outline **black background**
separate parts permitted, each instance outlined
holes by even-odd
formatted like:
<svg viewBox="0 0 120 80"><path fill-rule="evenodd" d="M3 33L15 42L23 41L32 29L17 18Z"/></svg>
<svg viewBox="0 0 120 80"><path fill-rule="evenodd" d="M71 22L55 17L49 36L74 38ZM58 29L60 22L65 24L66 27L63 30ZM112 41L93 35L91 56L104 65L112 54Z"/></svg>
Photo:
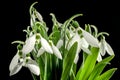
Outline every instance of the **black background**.
<svg viewBox="0 0 120 80"><path fill-rule="evenodd" d="M4 78L1 80L32 80L31 74L30 74L28 69L24 68L18 73L15 75L11 77L9 77L9 65L11 60L16 53L16 45L12 45L11 42L15 40L25 40L25 33L22 32L23 29L26 29L30 22L29 9L30 6L33 2L38 1L38 3L35 7L42 15L44 19L44 20L47 24L47 25L51 30L52 23L50 14L51 12L55 14L59 22L63 22L62 23L67 19L73 15L78 13L82 13L85 15L82 17L77 18L77 19L83 28L85 23L88 24L92 24L96 25L100 33L100 31L103 31L107 32L111 35L108 37L106 37L106 38L108 42L112 47L114 51L116 56L115 57L111 62L111 65L108 65L107 69L110 68L114 67L118 68L111 80L119 80L120 70L119 72L120 64L120 49L119 44L120 46L120 41L119 36L120 38L120 33L119 29L120 27L119 23L120 23L119 7L119 2L115 1L116 0L111 1L99 0L87 0L89 1L81 0L37 0L15 0L13 1L5 1L0 3L1 5L0 9L1 13L0 17L1 21L0 30L0 52L0 58L1 56L0 65L1 67L0 76ZM5 77L2 76L6 75L5 76Z"/></svg>

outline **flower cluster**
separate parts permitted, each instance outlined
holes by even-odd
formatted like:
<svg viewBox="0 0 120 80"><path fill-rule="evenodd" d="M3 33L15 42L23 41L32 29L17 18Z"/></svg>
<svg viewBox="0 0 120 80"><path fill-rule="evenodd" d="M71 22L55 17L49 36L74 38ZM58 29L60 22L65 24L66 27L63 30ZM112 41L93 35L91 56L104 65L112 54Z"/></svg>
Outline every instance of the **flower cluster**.
<svg viewBox="0 0 120 80"><path fill-rule="evenodd" d="M104 36L109 34L105 32L100 32L99 34L97 28L93 25L86 24L84 30L75 19L74 21L73 19L79 16L82 16L82 14L78 14L73 16L69 19L64 22L63 24L58 22L55 17L55 15L51 13L53 23L52 32L48 34L48 31L49 29L43 19L41 15L33 6L35 3L30 7L30 17L31 15L30 21L30 25L26 30L22 30L27 33L25 42L23 41L15 41L11 43L15 44L13 43L18 43L17 49L17 53L16 54L13 58L11 62L9 67L10 73L10 75L13 75L17 73L21 70L22 67L26 67L34 74L38 76L40 75L40 80L56 79L67 80L87 80L85 79L93 80L93 78L89 77L90 75L94 70L95 64L102 62L102 56L105 56L106 51L110 56L112 56L113 57L108 60L109 61L113 58L114 54L114 53L110 45L106 42L105 38L106 37ZM79 60L79 55L82 55L81 53L83 53L83 59L83 63L82 63L79 71L77 71L77 67L76 67ZM57 68L60 73L56 78L50 78L53 76L57 73ZM101 80L102 79L99 72L99 75L95 78L99 79L99 76ZM88 69L89 67L89 63L90 65L94 64L92 65L94 66L90 66L91 69ZM84 77L85 72L87 77ZM87 70L89 71L87 73L86 69ZM111 72L114 72L115 68L114 70ZM51 72L55 72L55 74L53 73ZM57 77L59 76L61 76L62 77ZM89 61L90 59L91 61L91 62ZM96 61L97 59L97 63Z"/></svg>

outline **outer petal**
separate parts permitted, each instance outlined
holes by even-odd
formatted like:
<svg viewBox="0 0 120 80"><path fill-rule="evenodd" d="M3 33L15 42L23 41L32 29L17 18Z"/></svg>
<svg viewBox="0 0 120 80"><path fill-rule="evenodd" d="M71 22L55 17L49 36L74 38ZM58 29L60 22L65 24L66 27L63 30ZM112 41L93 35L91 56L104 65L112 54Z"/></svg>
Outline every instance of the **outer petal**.
<svg viewBox="0 0 120 80"><path fill-rule="evenodd" d="M85 52L89 54L91 53L89 49L82 46L81 45L81 49Z"/></svg>
<svg viewBox="0 0 120 80"><path fill-rule="evenodd" d="M110 55L114 55L114 52L110 45L106 42L106 47L105 47L108 54Z"/></svg>
<svg viewBox="0 0 120 80"><path fill-rule="evenodd" d="M26 41L24 46L23 47L22 52L26 54L30 53L34 48L35 43L36 41L36 37L35 39L36 35L32 35L34 36L29 37Z"/></svg>
<svg viewBox="0 0 120 80"><path fill-rule="evenodd" d="M62 59L62 56L60 52L56 46L52 43L52 45L53 53L60 59Z"/></svg>
<svg viewBox="0 0 120 80"><path fill-rule="evenodd" d="M100 45L100 51L102 56L104 56L106 52L105 47L106 46L105 43L106 45L105 40L101 40Z"/></svg>
<svg viewBox="0 0 120 80"><path fill-rule="evenodd" d="M97 59L98 62L102 61L102 57L99 52Z"/></svg>
<svg viewBox="0 0 120 80"><path fill-rule="evenodd" d="M59 49L63 46L63 40L61 38L57 43L56 47Z"/></svg>
<svg viewBox="0 0 120 80"><path fill-rule="evenodd" d="M20 62L22 63L18 63L17 66L16 64L14 68L10 70L10 76L11 76L15 74L21 70L23 62Z"/></svg>
<svg viewBox="0 0 120 80"><path fill-rule="evenodd" d="M78 42L78 46L77 53L79 48L80 48L81 44L81 40L79 35L78 34L77 32L69 43L67 49L69 50L73 44L77 41Z"/></svg>
<svg viewBox="0 0 120 80"><path fill-rule="evenodd" d="M9 69L10 71L13 70L18 63L18 61L19 57L18 52L13 58L9 66Z"/></svg>
<svg viewBox="0 0 120 80"><path fill-rule="evenodd" d="M45 41L45 39L41 37L41 44L45 51L52 54L53 53L52 49L50 45L47 41L46 39Z"/></svg>
<svg viewBox="0 0 120 80"><path fill-rule="evenodd" d="M83 38L81 39L82 45L83 47L88 48L89 46L88 42Z"/></svg>
<svg viewBox="0 0 120 80"><path fill-rule="evenodd" d="M85 39L90 45L95 47L99 47L98 40L89 33L86 31L82 30L83 35Z"/></svg>
<svg viewBox="0 0 120 80"><path fill-rule="evenodd" d="M30 59L26 64L25 66L29 68L30 71L36 75L40 75L40 71L39 67L35 61Z"/></svg>
<svg viewBox="0 0 120 80"><path fill-rule="evenodd" d="M41 47L38 52L37 57L38 57L44 53L46 51L42 48L44 47Z"/></svg>

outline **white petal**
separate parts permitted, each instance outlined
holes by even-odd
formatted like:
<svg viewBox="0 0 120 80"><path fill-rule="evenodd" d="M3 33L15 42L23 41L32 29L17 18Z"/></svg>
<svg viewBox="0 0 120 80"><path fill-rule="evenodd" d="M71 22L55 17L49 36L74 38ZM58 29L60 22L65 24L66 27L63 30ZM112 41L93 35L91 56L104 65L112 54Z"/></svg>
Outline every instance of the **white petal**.
<svg viewBox="0 0 120 80"><path fill-rule="evenodd" d="M86 31L83 30L82 32L85 39L91 46L95 47L99 47L98 40L96 38Z"/></svg>
<svg viewBox="0 0 120 80"><path fill-rule="evenodd" d="M101 57L100 53L98 53L97 61L99 62L102 61L102 55Z"/></svg>
<svg viewBox="0 0 120 80"><path fill-rule="evenodd" d="M53 53L60 59L62 59L62 56L60 52L57 47L53 44L52 45Z"/></svg>
<svg viewBox="0 0 120 80"><path fill-rule="evenodd" d="M47 41L46 39L45 41L45 39L41 37L41 44L45 51L52 54L53 53L52 49L50 45Z"/></svg>
<svg viewBox="0 0 120 80"><path fill-rule="evenodd" d="M105 40L101 40L100 45L99 43L100 47L100 52L102 56L104 56L106 52L105 47L106 46L105 43L106 45Z"/></svg>
<svg viewBox="0 0 120 80"><path fill-rule="evenodd" d="M38 57L44 53L45 51L42 46L38 51L37 57Z"/></svg>
<svg viewBox="0 0 120 80"><path fill-rule="evenodd" d="M9 69L10 71L14 69L14 68L18 63L18 61L19 57L18 52L13 58L10 64Z"/></svg>
<svg viewBox="0 0 120 80"><path fill-rule="evenodd" d="M17 73L21 70L23 62L19 63L18 64L14 66L14 68L10 70L10 76L11 76Z"/></svg>
<svg viewBox="0 0 120 80"><path fill-rule="evenodd" d="M61 38L57 43L56 47L59 49L63 46L63 40Z"/></svg>
<svg viewBox="0 0 120 80"><path fill-rule="evenodd" d="M69 50L75 42L78 42L78 48L80 48L81 44L81 40L79 35L77 34L79 33L76 33L69 43L67 49Z"/></svg>
<svg viewBox="0 0 120 80"><path fill-rule="evenodd" d="M91 53L89 49L82 46L81 45L81 49L86 53L90 54Z"/></svg>
<svg viewBox="0 0 120 80"><path fill-rule="evenodd" d="M23 47L22 52L26 54L30 53L34 48L34 47L36 40L36 35L34 35L30 37L25 41L25 45Z"/></svg>
<svg viewBox="0 0 120 80"><path fill-rule="evenodd" d="M83 38L81 39L82 45L83 47L88 48L89 46L88 42Z"/></svg>
<svg viewBox="0 0 120 80"><path fill-rule="evenodd" d="M29 68L30 71L36 75L40 75L40 71L39 67L35 61L33 60L29 60L25 66Z"/></svg>
<svg viewBox="0 0 120 80"><path fill-rule="evenodd" d="M114 55L114 52L110 45L106 42L106 47L105 47L108 54L110 55Z"/></svg>

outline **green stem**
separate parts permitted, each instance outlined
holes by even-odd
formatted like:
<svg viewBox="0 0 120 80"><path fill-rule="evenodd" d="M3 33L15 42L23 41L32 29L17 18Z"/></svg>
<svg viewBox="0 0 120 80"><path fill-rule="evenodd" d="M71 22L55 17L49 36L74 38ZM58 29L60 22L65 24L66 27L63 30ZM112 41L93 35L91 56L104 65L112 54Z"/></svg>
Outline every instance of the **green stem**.
<svg viewBox="0 0 120 80"><path fill-rule="evenodd" d="M47 80L47 53L45 53L45 65L44 76L44 80Z"/></svg>

